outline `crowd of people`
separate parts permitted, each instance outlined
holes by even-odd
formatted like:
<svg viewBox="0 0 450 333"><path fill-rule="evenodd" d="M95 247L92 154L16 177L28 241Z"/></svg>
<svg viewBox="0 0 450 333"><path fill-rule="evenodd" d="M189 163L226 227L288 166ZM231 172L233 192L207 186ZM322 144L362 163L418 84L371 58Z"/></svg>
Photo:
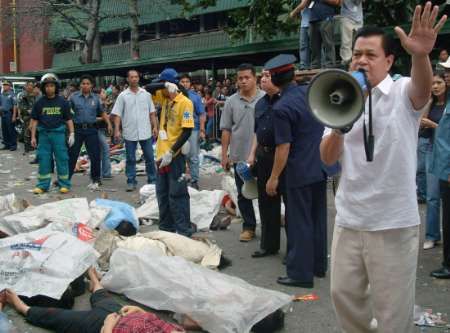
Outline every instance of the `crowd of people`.
<svg viewBox="0 0 450 333"><path fill-rule="evenodd" d="M440 72L434 73L429 57L439 32L446 20L445 15L436 23L438 9L428 4L416 7L409 36L400 28L395 29L403 47L411 57L411 77L392 78L390 74L395 58L391 37L378 27L363 27L357 31L352 52L341 48L342 62L353 71L363 70L371 87L375 142L373 161L366 159L362 134L365 130L365 117L361 117L350 127L336 129L326 128L309 111L306 86L295 83L295 56L280 55L267 61L259 79L254 65L245 63L236 68L236 84L229 79L201 84L171 68L165 68L151 84L139 87L140 74L134 69L127 72L127 87L111 86L94 93L94 79L88 75L81 76L79 90L71 87L60 97L57 76L46 74L40 81L41 99L33 100L33 84L27 85L18 105L27 112L16 112L14 97L5 82L1 100L4 149L16 150L14 131L8 124L18 117L30 124L25 151L38 147L39 180L34 192L38 194L48 191L51 184L51 163L55 160L58 174L57 184L63 194L70 190L73 171L81 146L85 145L90 158L92 187L101 186L101 181L110 177L108 136L125 143L127 191L136 190L136 149L139 142L146 163L147 183L156 185L160 229L190 237L194 232L190 219L188 180L184 175L189 168L191 175L191 186L198 188L198 159L200 139L214 138L218 122L222 146L221 165L226 172L233 169L238 196L237 203L243 222L240 242L249 242L255 238L256 222L252 199L244 189L246 184L239 165L244 162L257 179L258 199L261 221L261 249L252 254L255 259L278 254L280 247L281 201L286 205L285 226L287 236L286 275L278 278L278 284L313 289L315 279L325 277L328 271L327 248L327 178L340 171L340 181L335 200L337 212L331 251L331 295L339 326L345 332L371 332L374 318L380 332L412 332L420 221L416 191L425 197L427 205L425 250L440 242L440 205L442 201L443 252L444 260L441 268L430 273L435 278L450 279L450 115L448 90L450 86L450 61L443 51L439 60ZM310 8L310 34L321 40L321 45L312 47L312 67L326 67L336 61L329 53L329 30L328 7L336 5L341 1L319 1ZM342 30L344 34L354 30L361 21L351 17ZM362 1L344 1L343 11L355 12ZM33 314L16 301L13 294L8 295L9 302L15 303L27 318ZM426 178L426 188L420 181L416 183L417 161ZM302 1L291 15L304 14L309 1ZM301 66L309 67L301 55ZM218 105L221 109L219 121L216 113Z"/></svg>

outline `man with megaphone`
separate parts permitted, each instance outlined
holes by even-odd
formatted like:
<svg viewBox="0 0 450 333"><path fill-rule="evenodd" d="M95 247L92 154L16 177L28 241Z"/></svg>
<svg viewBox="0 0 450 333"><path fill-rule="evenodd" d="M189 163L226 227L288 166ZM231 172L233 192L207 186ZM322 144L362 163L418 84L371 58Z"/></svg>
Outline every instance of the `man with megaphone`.
<svg viewBox="0 0 450 333"><path fill-rule="evenodd" d="M320 149L323 162L329 165L341 160L342 174L335 202L337 212L331 254L331 294L340 327L346 332L373 332L369 326L375 317L379 333L409 333L413 331L413 317L420 220L417 203L415 183L417 134L422 110L425 110L431 95L432 69L429 57L439 32L446 20L445 16L436 23L439 8L427 3L424 7L416 6L409 36L398 26L395 30L403 47L411 56L411 78L402 78L394 82L389 74L394 58L391 39L382 29L366 27L358 31L354 45L351 70L364 70L372 94L374 150L371 163L367 157L364 143L366 117L361 117L345 129L335 126L322 140ZM365 110L370 107L368 98L363 103ZM335 115L330 113L331 123Z"/></svg>

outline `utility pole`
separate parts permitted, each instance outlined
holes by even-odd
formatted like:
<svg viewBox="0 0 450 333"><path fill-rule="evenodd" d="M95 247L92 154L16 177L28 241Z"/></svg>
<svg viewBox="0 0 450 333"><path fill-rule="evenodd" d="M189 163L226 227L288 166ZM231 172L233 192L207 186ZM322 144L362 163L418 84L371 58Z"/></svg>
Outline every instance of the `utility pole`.
<svg viewBox="0 0 450 333"><path fill-rule="evenodd" d="M13 56L14 66L13 70L16 74L17 73L18 69L18 61L17 42L17 33L16 14L16 0L12 0L12 12L13 20L12 24L13 40Z"/></svg>

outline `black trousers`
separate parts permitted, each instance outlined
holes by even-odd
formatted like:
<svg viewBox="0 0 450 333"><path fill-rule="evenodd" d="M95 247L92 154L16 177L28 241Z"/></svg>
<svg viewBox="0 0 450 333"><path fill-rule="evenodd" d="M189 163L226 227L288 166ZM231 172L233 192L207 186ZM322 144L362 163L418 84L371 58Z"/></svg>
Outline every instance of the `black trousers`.
<svg viewBox="0 0 450 333"><path fill-rule="evenodd" d="M281 199L283 199L286 204L285 195L283 195L284 184L284 176L280 177L280 185L277 195L272 197L267 195L266 188L266 184L271 175L274 159L274 151L270 152L264 151L262 147L258 147L256 154L257 163L256 164L256 171L258 190L258 203L260 212L261 226L261 242L260 246L262 250L275 253L280 250L280 234L281 212ZM285 229L287 232L287 227L285 224Z"/></svg>
<svg viewBox="0 0 450 333"><path fill-rule="evenodd" d="M75 142L73 146L69 149L69 177L71 178L74 172L74 169L79 156L82 145L85 144L87 150L91 165L90 164L91 172L91 178L93 182L99 182L101 178L100 172L101 168L100 145L97 128L89 128L83 129L78 127L75 131Z"/></svg>
<svg viewBox="0 0 450 333"><path fill-rule="evenodd" d="M334 27L334 18L331 18L320 21L311 22L309 27L310 29L311 66L313 69L322 68L327 68L334 67L335 63ZM324 53L324 63L322 63L322 50Z"/></svg>
<svg viewBox="0 0 450 333"><path fill-rule="evenodd" d="M25 319L32 325L51 330L60 333L99 333L103 325L105 318L111 313L119 311L122 307L119 303L118 304L106 290L100 289L91 295L90 301L92 309L87 311L81 311L67 310L56 308L30 307Z"/></svg>
<svg viewBox="0 0 450 333"><path fill-rule="evenodd" d="M288 239L289 249L286 266L287 270L287 276L293 279L304 282L313 282L314 275L323 275L327 270L327 214L326 191L326 180L306 186L286 189L287 199Z"/></svg>
<svg viewBox="0 0 450 333"><path fill-rule="evenodd" d="M440 180L440 188L442 204L442 210L443 212L442 217L443 239L443 266L444 266L450 269L450 183L446 181Z"/></svg>

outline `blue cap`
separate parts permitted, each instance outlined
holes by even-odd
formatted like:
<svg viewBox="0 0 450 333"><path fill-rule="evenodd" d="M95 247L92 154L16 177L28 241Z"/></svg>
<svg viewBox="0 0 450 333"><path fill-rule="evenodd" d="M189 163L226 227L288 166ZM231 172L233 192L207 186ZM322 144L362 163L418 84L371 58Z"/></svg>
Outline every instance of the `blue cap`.
<svg viewBox="0 0 450 333"><path fill-rule="evenodd" d="M172 68L166 68L161 72L157 78L153 80L154 83L163 82L169 82L177 84L179 80L178 79L178 75L177 71Z"/></svg>
<svg viewBox="0 0 450 333"><path fill-rule="evenodd" d="M286 72L291 70L295 70L294 65L295 62L296 64L297 59L294 55L290 54L281 54L266 62L264 66L264 69L269 71L272 74L277 74Z"/></svg>

